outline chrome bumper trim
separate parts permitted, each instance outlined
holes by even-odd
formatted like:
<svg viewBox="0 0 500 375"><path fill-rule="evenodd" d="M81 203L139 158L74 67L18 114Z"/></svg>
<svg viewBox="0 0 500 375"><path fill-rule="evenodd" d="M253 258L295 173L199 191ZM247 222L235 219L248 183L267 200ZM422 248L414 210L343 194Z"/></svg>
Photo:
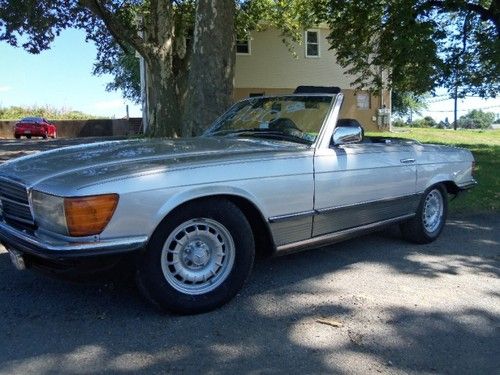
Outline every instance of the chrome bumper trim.
<svg viewBox="0 0 500 375"><path fill-rule="evenodd" d="M460 185L456 185L458 186L460 190L465 190L470 189L474 187L478 184L476 180L475 181L474 179L470 181Z"/></svg>
<svg viewBox="0 0 500 375"><path fill-rule="evenodd" d="M135 251L144 248L148 240L147 236L138 236L92 242L50 242L37 238L33 234L15 229L0 219L0 241L7 249L11 249L26 253L35 255L46 258L56 258L60 259L64 258L81 257L123 253Z"/></svg>

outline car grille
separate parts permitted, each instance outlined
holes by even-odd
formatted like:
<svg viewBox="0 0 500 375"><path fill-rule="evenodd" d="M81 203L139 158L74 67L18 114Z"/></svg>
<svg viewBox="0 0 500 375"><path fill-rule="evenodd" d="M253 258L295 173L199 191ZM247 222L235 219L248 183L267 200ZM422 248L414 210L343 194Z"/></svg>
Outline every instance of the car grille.
<svg viewBox="0 0 500 375"><path fill-rule="evenodd" d="M33 226L34 225L34 221L29 203L28 194L26 187L19 183L4 179L0 179L0 198L2 209L2 214L7 221Z"/></svg>

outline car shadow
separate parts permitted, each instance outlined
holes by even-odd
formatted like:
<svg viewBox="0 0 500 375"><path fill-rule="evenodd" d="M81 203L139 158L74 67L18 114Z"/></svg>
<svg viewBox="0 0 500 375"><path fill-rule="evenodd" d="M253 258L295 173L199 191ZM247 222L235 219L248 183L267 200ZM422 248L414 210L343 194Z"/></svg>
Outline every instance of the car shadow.
<svg viewBox="0 0 500 375"><path fill-rule="evenodd" d="M160 313L145 303L132 282L72 283L14 270L6 253L0 253L0 346L5 349L0 353L0 373L34 373L38 374L88 372L111 373L131 372L152 373L284 373L413 372L464 373L493 373L500 367L498 351L500 347L498 293L493 290L477 290L497 303L488 308L484 306L451 309L444 311L430 303L417 306L412 304L404 289L394 281L404 277L431 287L458 276L487 278L497 283L499 274L498 215L460 219L451 220L440 239L430 245L418 246L402 241L396 227L371 235L303 253L259 260L247 285L233 301L213 312L192 316L182 316ZM378 300L374 300L369 288L384 274L392 278L383 293L376 293ZM384 293L397 295L398 300L384 300ZM318 323L319 318L323 318L334 325ZM372 275L360 272L364 269L378 272ZM360 288L350 289L350 284L359 283Z"/></svg>

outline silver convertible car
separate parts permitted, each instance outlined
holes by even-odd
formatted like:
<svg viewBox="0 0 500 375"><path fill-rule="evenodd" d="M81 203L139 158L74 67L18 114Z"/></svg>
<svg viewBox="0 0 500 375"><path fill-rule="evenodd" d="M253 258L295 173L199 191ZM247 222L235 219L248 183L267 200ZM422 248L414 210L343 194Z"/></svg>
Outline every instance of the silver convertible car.
<svg viewBox="0 0 500 375"><path fill-rule="evenodd" d="M227 302L240 290L251 271L256 251L280 254L322 246L399 222L403 237L418 244L436 240L445 225L448 193L454 195L476 184L473 176L474 158L468 150L381 137L365 137L357 120L339 119L343 96L337 89L306 88L290 95L252 98L238 102L216 121L202 137L187 139L136 139L62 148L10 161L0 166L0 240L19 269L30 267L72 272L80 267L102 267L125 256L134 263L139 288L148 299L161 308L179 313L198 313L211 310Z"/></svg>

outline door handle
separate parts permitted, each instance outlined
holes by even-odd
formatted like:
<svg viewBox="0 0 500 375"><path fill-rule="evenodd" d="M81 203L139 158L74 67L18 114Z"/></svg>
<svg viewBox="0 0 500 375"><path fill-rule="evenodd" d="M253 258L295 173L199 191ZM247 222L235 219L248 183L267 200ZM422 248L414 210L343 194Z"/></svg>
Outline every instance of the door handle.
<svg viewBox="0 0 500 375"><path fill-rule="evenodd" d="M415 163L415 159L411 158L406 158L408 159L401 159L400 162L404 164L406 164Z"/></svg>

